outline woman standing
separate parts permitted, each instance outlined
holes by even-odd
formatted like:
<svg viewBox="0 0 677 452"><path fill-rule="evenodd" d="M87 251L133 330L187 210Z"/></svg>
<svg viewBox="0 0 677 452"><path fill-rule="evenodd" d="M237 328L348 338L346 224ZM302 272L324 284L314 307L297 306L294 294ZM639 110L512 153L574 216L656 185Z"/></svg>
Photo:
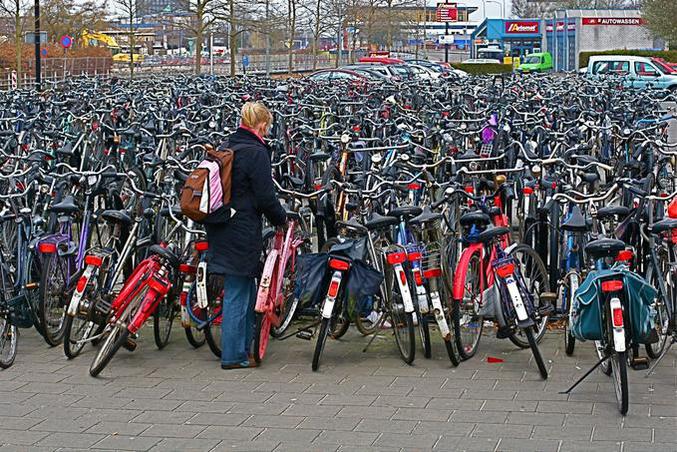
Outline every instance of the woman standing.
<svg viewBox="0 0 677 452"><path fill-rule="evenodd" d="M250 355L255 320L254 311L257 288L255 280L260 270L260 258L263 244L262 235L262 214L275 226L282 226L286 220L285 211L276 197L271 173L270 150L262 138L267 135L272 124L272 115L262 103L248 102L242 106L240 127L229 138L227 147L234 151L231 181L231 206L235 213L226 223L214 224L205 224L209 245L209 273L224 275L224 294L222 314L221 339L222 354L221 365L223 369L255 367L256 363Z"/></svg>

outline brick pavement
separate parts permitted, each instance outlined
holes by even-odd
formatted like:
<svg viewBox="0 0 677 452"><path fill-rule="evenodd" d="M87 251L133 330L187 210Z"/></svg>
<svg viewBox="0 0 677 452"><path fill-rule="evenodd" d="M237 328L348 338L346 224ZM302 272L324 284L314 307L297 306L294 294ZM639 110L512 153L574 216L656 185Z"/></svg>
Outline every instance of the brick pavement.
<svg viewBox="0 0 677 452"><path fill-rule="evenodd" d="M310 371L313 344L294 338L281 342L273 341L265 364L259 369L222 371L209 349L193 350L176 328L170 346L157 352L148 329L134 354L122 349L98 380L87 373L93 350L69 363L59 348L50 349L31 331L22 333L18 358L13 368L0 372L0 450L41 451L91 449L101 450L328 451L474 450L481 451L677 451L677 354L674 350L664 361L655 376L646 379L643 372L630 371L631 403L629 415L624 418L617 413L611 380L597 372L569 397L558 393L593 363L591 344L578 344L573 359L563 355L561 333L549 331L541 347L552 376L542 382L527 350L517 350L510 342L484 337L479 355L455 369L450 367L441 343L434 343L434 360L418 357L413 367L401 363L391 338L376 339L374 348L365 353L360 352L366 340L350 332L343 341L328 341L319 373ZM504 358L503 364L487 364L487 355Z"/></svg>

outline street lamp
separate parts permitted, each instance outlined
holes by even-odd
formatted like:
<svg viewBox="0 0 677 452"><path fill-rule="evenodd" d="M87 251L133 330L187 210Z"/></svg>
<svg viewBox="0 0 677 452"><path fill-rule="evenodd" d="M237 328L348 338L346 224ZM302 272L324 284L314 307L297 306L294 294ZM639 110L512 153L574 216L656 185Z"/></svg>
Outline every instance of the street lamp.
<svg viewBox="0 0 677 452"><path fill-rule="evenodd" d="M41 66L40 43L40 7L39 0L35 0L34 7L34 12L35 20L34 18L35 31L34 35L35 53L35 63L36 73L35 80L36 88L39 92L41 88Z"/></svg>

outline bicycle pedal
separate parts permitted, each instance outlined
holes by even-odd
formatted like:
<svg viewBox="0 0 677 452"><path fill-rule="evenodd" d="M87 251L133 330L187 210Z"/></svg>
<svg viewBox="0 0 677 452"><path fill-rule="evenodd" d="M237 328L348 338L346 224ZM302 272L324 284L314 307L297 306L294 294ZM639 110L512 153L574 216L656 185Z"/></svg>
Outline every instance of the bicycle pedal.
<svg viewBox="0 0 677 452"><path fill-rule="evenodd" d="M646 357L635 357L630 360L630 364L633 369L636 370L645 370L649 368L649 359Z"/></svg>
<svg viewBox="0 0 677 452"><path fill-rule="evenodd" d="M123 348L124 348L129 351L132 352L137 348L137 344L136 341L135 341L130 338L128 338L124 345L123 343Z"/></svg>
<svg viewBox="0 0 677 452"><path fill-rule="evenodd" d="M542 316L548 316L554 313L554 308L552 304L548 304L546 305L540 306L538 309L538 313Z"/></svg>
<svg viewBox="0 0 677 452"><path fill-rule="evenodd" d="M313 333L307 330L302 330L304 331L299 331L296 335L297 338L307 340L311 340L313 336Z"/></svg>
<svg viewBox="0 0 677 452"><path fill-rule="evenodd" d="M557 293L553 292L543 292L539 295L539 299L542 301L549 302L551 305L556 299L557 301Z"/></svg>

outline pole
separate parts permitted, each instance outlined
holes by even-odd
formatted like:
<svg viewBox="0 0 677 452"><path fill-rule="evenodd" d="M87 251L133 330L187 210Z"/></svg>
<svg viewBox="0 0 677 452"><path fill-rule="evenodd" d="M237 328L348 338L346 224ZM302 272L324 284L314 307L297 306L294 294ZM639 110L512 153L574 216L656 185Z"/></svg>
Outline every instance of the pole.
<svg viewBox="0 0 677 452"><path fill-rule="evenodd" d="M39 92L41 89L41 71L40 38L40 9L39 0L35 0L34 7L35 23L35 32L34 36L35 42L35 50L36 74L35 78L36 88Z"/></svg>
<svg viewBox="0 0 677 452"><path fill-rule="evenodd" d="M213 32L214 31L210 32L210 52L209 50L210 57L210 75L214 76L214 56L213 49L214 41L213 36Z"/></svg>
<svg viewBox="0 0 677 452"><path fill-rule="evenodd" d="M447 19L445 22L445 63L449 63L449 46L448 42L449 30L449 23ZM449 0L445 0L445 5L449 4Z"/></svg>
<svg viewBox="0 0 677 452"><path fill-rule="evenodd" d="M271 30L269 29L266 35L266 47L265 58L266 76L269 77L271 72L270 55L271 40L270 35ZM266 23L269 27L270 13L270 0L266 0L265 9L266 19Z"/></svg>

